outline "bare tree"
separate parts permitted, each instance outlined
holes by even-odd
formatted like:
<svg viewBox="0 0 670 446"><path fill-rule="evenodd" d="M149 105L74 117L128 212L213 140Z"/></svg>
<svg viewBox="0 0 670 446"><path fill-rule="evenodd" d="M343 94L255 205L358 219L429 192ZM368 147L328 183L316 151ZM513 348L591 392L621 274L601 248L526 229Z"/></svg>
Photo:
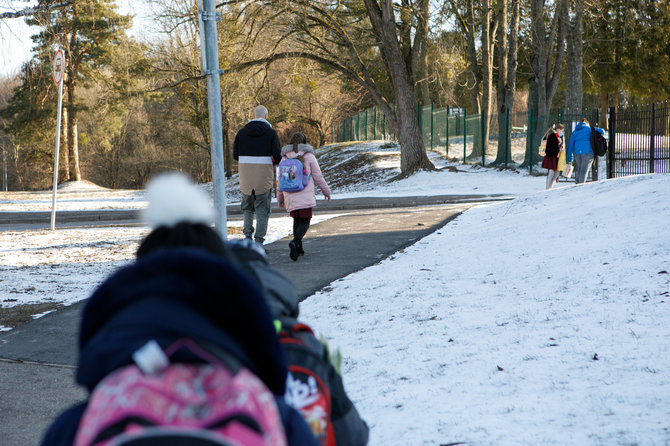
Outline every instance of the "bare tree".
<svg viewBox="0 0 670 446"><path fill-rule="evenodd" d="M498 31L497 35L498 71L497 93L499 134L498 141L498 151L495 164L501 164L511 159L511 123L508 119L508 113L512 113L514 106L514 98L516 90L516 72L518 64L518 46L520 15L520 0L512 0L508 10L508 0L498 0ZM508 14L511 20L508 22Z"/></svg>
<svg viewBox="0 0 670 446"><path fill-rule="evenodd" d="M581 112L582 106L583 89L582 84L583 56L583 37L584 15L584 0L574 0L574 11L571 18L569 30L567 34L566 85L565 109Z"/></svg>
<svg viewBox="0 0 670 446"><path fill-rule="evenodd" d="M413 45L414 14L409 1L404 0L397 14L395 4L390 0L363 0L363 15L338 2L298 0L288 2L284 0L267 0L245 5L246 17L251 17L251 7L275 12L273 18L264 22L263 36L272 23L284 30L283 36L278 39L274 50L264 58L250 60L231 67L231 70L239 70L258 65L265 65L279 60L297 58L308 59L319 63L324 70L337 72L364 88L382 112L401 146L401 175L408 175L420 169L435 169L427 156L418 122L412 56L415 49Z"/></svg>
<svg viewBox="0 0 670 446"><path fill-rule="evenodd" d="M533 136L529 147L537 147L547 126L551 104L557 89L565 56L565 42L568 26L568 0L557 0L554 5L553 16L548 30L546 26L547 14L552 12L546 10L544 0L531 0L531 31L532 35L531 48L531 75L529 89L529 108L536 116L530 126ZM531 163L532 150L529 150L523 164Z"/></svg>

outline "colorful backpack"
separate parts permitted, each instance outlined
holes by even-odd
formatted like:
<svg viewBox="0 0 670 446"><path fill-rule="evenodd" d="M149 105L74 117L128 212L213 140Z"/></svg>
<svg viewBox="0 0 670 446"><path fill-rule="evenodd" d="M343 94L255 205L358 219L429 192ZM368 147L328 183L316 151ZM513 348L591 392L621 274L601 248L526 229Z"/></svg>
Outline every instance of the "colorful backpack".
<svg viewBox="0 0 670 446"><path fill-rule="evenodd" d="M155 341L149 342L133 356L137 364L123 367L104 378L93 390L76 435L75 446L108 445L148 446L161 444L273 446L286 446L286 439L279 413L272 393L261 380L240 364L237 359L222 351L212 353L191 340L179 340L163 351ZM182 348L206 363L170 363L168 358Z"/></svg>
<svg viewBox="0 0 670 446"><path fill-rule="evenodd" d="M277 176L278 178L278 190L284 192L297 192L303 190L308 183L311 175L308 175L305 168L300 160L295 158L285 158L279 163Z"/></svg>
<svg viewBox="0 0 670 446"><path fill-rule="evenodd" d="M314 350L310 348L304 337L309 336L316 340L310 327L305 324L298 323L290 327L282 327L279 332L279 339L284 351L289 370L285 399L288 404L299 411L321 446L336 446L335 433L332 421L332 404L330 391L325 381L327 374L326 365Z"/></svg>

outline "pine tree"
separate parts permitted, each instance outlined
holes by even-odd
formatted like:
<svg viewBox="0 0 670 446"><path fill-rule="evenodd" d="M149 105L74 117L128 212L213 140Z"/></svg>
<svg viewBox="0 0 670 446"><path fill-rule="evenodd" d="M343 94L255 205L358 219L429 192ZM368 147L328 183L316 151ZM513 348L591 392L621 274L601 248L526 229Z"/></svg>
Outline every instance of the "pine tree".
<svg viewBox="0 0 670 446"><path fill-rule="evenodd" d="M78 113L83 109L77 98L77 89L91 83L108 62L111 49L125 38L125 31L130 27L131 17L116 13L116 2L108 0L78 0L72 4L54 10L42 9L32 17L26 20L28 24L40 27L41 31L32 37L36 45L34 58L31 62L42 75L50 71L51 61L56 48L61 48L65 51L66 65L64 88L67 95L64 99L64 105L67 109L66 135L68 156L70 164L65 180L82 180L79 164L78 135L77 127L78 121ZM41 0L39 5L51 3L49 0ZM24 88L32 88L26 78Z"/></svg>

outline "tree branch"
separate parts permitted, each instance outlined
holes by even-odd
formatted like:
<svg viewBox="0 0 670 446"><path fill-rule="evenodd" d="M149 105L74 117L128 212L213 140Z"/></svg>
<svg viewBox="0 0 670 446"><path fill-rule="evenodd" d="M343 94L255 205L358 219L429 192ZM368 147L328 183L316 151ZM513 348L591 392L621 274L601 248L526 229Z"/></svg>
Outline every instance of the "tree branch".
<svg viewBox="0 0 670 446"><path fill-rule="evenodd" d="M72 5L75 1L73 0L63 2L47 6L39 6L26 8L22 10L13 12L5 12L0 14L0 19L15 18L36 14L36 13L58 8Z"/></svg>

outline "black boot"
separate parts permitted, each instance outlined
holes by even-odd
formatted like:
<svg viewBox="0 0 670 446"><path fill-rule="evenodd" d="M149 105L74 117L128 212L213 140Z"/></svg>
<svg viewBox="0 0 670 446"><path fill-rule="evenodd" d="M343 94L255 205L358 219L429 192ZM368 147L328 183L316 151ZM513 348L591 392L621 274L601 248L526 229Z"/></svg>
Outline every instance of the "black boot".
<svg viewBox="0 0 670 446"><path fill-rule="evenodd" d="M289 244L290 251L289 255L290 257L293 261L297 261L298 257L298 252L296 243L293 241L292 240Z"/></svg>
<svg viewBox="0 0 670 446"><path fill-rule="evenodd" d="M298 255L304 255L305 253L303 249L303 245L302 240L296 244L297 246L297 251Z"/></svg>

